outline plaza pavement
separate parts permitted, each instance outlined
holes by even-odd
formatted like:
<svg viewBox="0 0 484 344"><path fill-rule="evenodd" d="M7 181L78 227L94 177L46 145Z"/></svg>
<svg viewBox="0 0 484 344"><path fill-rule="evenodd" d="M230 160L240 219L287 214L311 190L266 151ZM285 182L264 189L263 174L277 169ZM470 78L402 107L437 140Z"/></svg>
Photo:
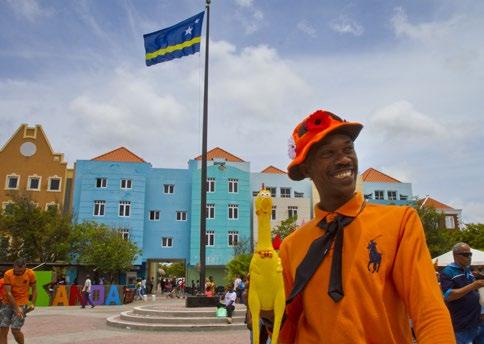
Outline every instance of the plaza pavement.
<svg viewBox="0 0 484 344"><path fill-rule="evenodd" d="M92 309L87 306L84 310L77 306L39 307L27 315L25 324L22 330L25 336L25 344L61 344L74 343L107 344L156 343L179 344L202 344L220 343L243 344L249 343L249 330L232 330L197 332L157 332L121 329L106 326L106 318L122 311L130 310L136 306L157 304L162 305L184 304L185 299L167 299L158 297L158 300L145 302L139 301L127 305L117 306L97 306ZM13 337L9 332L8 343L16 343Z"/></svg>

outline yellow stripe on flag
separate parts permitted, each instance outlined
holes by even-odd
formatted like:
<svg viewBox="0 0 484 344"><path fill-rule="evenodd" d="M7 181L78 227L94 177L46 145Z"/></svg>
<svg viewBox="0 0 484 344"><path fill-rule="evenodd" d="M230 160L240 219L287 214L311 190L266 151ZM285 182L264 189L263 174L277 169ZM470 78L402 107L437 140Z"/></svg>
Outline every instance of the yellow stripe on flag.
<svg viewBox="0 0 484 344"><path fill-rule="evenodd" d="M175 51L178 50L188 47L201 42L201 37L199 36L187 41L183 42L183 43L171 46L166 47L150 53L145 54L146 61Z"/></svg>

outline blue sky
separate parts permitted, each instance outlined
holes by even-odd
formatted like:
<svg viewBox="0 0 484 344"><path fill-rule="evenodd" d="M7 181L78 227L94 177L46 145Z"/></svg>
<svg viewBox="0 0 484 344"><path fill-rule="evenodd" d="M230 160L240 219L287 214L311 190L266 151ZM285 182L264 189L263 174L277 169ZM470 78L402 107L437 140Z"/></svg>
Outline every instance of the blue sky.
<svg viewBox="0 0 484 344"><path fill-rule="evenodd" d="M288 165L287 141L294 126L306 115L321 107L348 119L362 122L366 127L356 142L361 171L374 167L402 181L412 183L415 196L429 195L462 211L465 222L484 222L484 95L484 1L355 1L211 0L209 115L209 148L219 146L250 162L253 171L259 171L271 164L283 169ZM145 67L142 35L174 24L204 10L204 1L135 0L72 1L0 0L0 143L5 143L21 123L42 124L55 151L64 153L70 167L78 159L89 159L123 145L157 167L186 168L187 160L200 154L203 89L203 53L149 67Z"/></svg>

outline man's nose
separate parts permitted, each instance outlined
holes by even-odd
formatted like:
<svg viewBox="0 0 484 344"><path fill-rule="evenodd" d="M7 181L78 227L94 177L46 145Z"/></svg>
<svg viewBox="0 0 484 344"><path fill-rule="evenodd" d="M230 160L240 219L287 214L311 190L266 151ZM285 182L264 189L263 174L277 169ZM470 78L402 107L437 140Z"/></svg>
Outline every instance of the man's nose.
<svg viewBox="0 0 484 344"><path fill-rule="evenodd" d="M349 165L353 162L352 161L349 155L343 152L340 152L336 157L336 161L335 161L337 165L341 165L346 166L344 165Z"/></svg>

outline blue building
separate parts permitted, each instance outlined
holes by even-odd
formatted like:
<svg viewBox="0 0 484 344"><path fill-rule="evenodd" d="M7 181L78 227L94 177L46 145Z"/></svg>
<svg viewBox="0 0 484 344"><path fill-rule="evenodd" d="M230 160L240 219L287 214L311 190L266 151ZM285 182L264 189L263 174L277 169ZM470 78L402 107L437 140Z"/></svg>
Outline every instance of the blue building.
<svg viewBox="0 0 484 344"><path fill-rule="evenodd" d="M363 192L365 199L372 203L384 204L407 205L412 204L413 200L412 187L411 183L404 183L373 168L369 168L361 174L363 185Z"/></svg>
<svg viewBox="0 0 484 344"><path fill-rule="evenodd" d="M222 278L225 273L225 266L235 254L235 249L242 243L250 243L251 237L251 204L250 181L250 163L218 147L207 152L207 198L206 221L206 276L212 275L218 283L222 282ZM201 170L201 156L189 161L189 168L192 180L192 212L189 267L190 275L197 273L198 266L200 259L199 255L200 249L200 210L201 192L200 188Z"/></svg>
<svg viewBox="0 0 484 344"><path fill-rule="evenodd" d="M78 160L75 165L73 211L76 222L95 221L116 228L124 237L133 241L143 252L134 263L135 271L128 273L128 279L143 276L158 279L159 263L182 262L187 266L187 281L199 279L200 243L200 191L201 156L188 160L188 169L176 169L156 168L123 146L91 160ZM294 182L289 179L286 173L271 166L260 173L250 173L250 163L218 147L208 151L207 187L206 230L206 276L212 275L219 285L224 284L225 266L240 249L250 251L257 239L256 222L254 224L253 201L262 183L274 193L273 226L292 216L297 215L299 224L311 218L311 183L307 181Z"/></svg>

